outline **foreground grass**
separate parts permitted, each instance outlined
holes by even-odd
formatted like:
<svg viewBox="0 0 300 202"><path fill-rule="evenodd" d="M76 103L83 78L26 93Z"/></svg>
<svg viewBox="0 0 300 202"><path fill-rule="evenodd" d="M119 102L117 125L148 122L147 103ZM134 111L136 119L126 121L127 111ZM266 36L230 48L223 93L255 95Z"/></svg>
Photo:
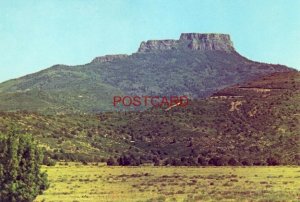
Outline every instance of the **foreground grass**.
<svg viewBox="0 0 300 202"><path fill-rule="evenodd" d="M120 201L124 202L129 201L230 201L300 201L300 167L154 167L150 166L136 167L109 167L102 165L85 165L70 163L67 165L58 165L54 167L44 167L47 171L51 185L49 189L42 195L37 198L36 201L61 201L65 202L69 201L73 202L80 201Z"/></svg>

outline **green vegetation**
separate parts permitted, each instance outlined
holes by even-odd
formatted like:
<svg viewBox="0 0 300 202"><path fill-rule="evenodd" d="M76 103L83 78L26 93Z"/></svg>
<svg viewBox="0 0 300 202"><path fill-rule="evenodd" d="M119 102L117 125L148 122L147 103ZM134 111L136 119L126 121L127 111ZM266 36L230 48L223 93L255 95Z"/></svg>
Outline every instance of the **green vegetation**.
<svg viewBox="0 0 300 202"><path fill-rule="evenodd" d="M56 65L45 70L0 84L0 111L14 111L23 110L46 113L76 113L81 112L96 113L106 111L116 110L112 104L113 96L130 95L147 95L164 96L187 95L193 98L203 98L224 87L255 78L259 76L278 71L294 71L286 66L259 63L251 61L241 56L237 52L228 53L220 51L169 50L171 51L163 51L144 53L136 53L128 57L107 62L94 62L84 65L74 67L62 65Z"/></svg>
<svg viewBox="0 0 300 202"><path fill-rule="evenodd" d="M34 200L38 194L40 194L48 188L47 175L43 172L40 171L40 164L42 160L41 156L41 152L37 145L33 140L33 138L29 135L23 135L12 133L6 134L0 134L0 201L11 202L29 202Z"/></svg>
<svg viewBox="0 0 300 202"><path fill-rule="evenodd" d="M44 167L49 175L51 186L45 193L37 198L36 202L44 201L49 202L100 201L122 201L126 202L137 201L143 202L148 201L184 201L188 202L199 201L270 201L274 202L287 201L298 201L300 190L300 172L299 167L196 167L155 167L151 166L131 167L109 167L101 165L85 165L73 163L68 163L67 165L63 164L52 167Z"/></svg>
<svg viewBox="0 0 300 202"><path fill-rule="evenodd" d="M300 80L299 73L290 72L288 73L280 73L264 77L248 83L227 88L206 99L192 101L187 108L176 107L169 111L158 109L152 109L140 112L108 112L95 115L76 114L70 115L44 115L36 113L23 112L13 113L0 113L0 131L5 132L14 123L25 132L32 133L35 137L47 151L47 156L57 160L63 160L89 162L102 162L109 159L111 165L138 165L142 163L153 163L157 165L203 165L287 165L300 163L299 148L299 127L300 97L299 88Z"/></svg>

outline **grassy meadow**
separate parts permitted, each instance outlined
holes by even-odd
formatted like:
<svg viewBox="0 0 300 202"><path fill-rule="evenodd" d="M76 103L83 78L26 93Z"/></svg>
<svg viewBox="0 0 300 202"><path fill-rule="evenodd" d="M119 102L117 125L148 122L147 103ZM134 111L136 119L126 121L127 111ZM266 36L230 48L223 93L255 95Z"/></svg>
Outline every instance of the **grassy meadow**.
<svg viewBox="0 0 300 202"><path fill-rule="evenodd" d="M36 201L53 201L72 202L91 201L95 202L100 201L120 201L124 202L131 201L220 201L300 201L300 167L286 167L282 166L274 167L155 167L151 166L129 167L109 167L105 165L83 165L79 163L69 163L57 165L53 167L44 167L48 174L51 186L44 194L37 197Z"/></svg>

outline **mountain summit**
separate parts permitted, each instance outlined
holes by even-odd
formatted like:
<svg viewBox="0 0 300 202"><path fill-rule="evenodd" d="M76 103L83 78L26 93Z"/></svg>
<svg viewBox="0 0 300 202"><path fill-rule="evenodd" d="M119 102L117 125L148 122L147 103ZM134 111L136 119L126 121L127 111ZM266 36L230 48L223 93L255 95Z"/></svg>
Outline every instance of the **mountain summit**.
<svg viewBox="0 0 300 202"><path fill-rule="evenodd" d="M234 48L229 35L221 34L183 33L178 40L153 40L142 42L137 52L130 55L109 55L98 57L88 64L75 66L56 65L45 70L0 84L0 111L12 111L25 110L51 113L98 112L124 109L116 109L112 104L113 97L125 95L132 96L180 96L184 95L190 98L204 98L228 86L247 81L270 73L277 72L296 71L283 65L266 64L252 61L240 55Z"/></svg>
<svg viewBox="0 0 300 202"><path fill-rule="evenodd" d="M163 50L175 50L186 49L206 51L221 50L219 51L231 52L235 51L232 41L230 40L230 36L227 34L211 34L189 33L182 33L179 40L149 40L146 42L142 42L138 51L139 52L147 52Z"/></svg>

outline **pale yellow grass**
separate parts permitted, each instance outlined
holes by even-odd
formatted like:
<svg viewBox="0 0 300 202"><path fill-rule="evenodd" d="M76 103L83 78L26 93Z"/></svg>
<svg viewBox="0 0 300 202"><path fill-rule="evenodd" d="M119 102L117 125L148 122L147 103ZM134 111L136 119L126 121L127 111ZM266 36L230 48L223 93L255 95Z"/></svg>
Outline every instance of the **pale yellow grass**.
<svg viewBox="0 0 300 202"><path fill-rule="evenodd" d="M67 165L58 165L54 167L46 167L51 186L44 194L39 196L35 201L60 201L64 202L89 201L120 201L124 202L131 201L234 201L300 201L300 167L155 167L151 166L133 167L109 167L102 165L85 165L70 163Z"/></svg>

